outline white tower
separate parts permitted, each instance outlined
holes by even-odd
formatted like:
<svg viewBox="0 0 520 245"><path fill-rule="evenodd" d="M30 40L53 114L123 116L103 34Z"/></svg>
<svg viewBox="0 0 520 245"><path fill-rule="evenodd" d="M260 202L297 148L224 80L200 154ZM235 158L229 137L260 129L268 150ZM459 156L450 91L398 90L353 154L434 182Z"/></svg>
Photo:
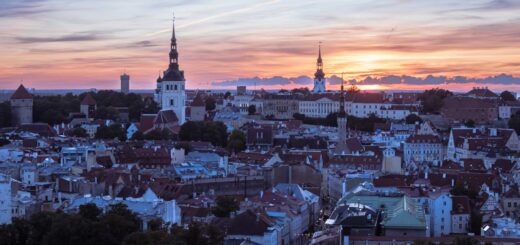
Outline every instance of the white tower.
<svg viewBox="0 0 520 245"><path fill-rule="evenodd" d="M313 92L316 93L321 93L326 92L326 84L325 75L323 71L323 64L321 56L321 44L319 47L319 52L317 62L317 71L315 72L314 85Z"/></svg>
<svg viewBox="0 0 520 245"><path fill-rule="evenodd" d="M179 124L183 124L185 121L185 101L186 101L184 72L179 69L177 45L175 34L175 29L173 24L172 36L169 57L169 64L168 68L164 73L162 78L159 77L157 81L157 87L155 97L156 102L161 106L162 110L173 110L176 114L179 120Z"/></svg>

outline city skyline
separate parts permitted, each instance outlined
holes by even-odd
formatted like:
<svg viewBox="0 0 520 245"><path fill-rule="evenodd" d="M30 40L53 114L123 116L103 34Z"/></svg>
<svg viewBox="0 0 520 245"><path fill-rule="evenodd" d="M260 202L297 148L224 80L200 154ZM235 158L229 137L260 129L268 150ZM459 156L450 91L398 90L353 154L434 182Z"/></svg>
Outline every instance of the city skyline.
<svg viewBox="0 0 520 245"><path fill-rule="evenodd" d="M520 19L515 14L520 8L520 3L505 0L464 2L452 1L423 2L415 1L372 1L360 3L353 1L339 3L332 1L253 1L246 3L226 3L207 1L162 1L150 3L120 1L79 3L53 0L25 1L21 2L8 0L0 11L0 45L4 48L0 63L0 89L14 89L22 81L28 87L43 89L65 88L70 89L92 88L109 89L117 88L119 75L125 72L131 74L131 89L153 89L158 75L167 68L172 11L175 10L180 67L186 71L187 89L205 88L228 89L240 84L269 89L303 87L312 88L312 75L315 70L318 42L322 42L325 75L334 77L327 81L329 90L339 88L339 73L345 72L345 80L356 79L362 89L422 89L437 86L455 90L465 90L474 86L486 86L498 90L506 89L518 91L520 59L519 35ZM445 85L443 76L448 77L454 83Z"/></svg>

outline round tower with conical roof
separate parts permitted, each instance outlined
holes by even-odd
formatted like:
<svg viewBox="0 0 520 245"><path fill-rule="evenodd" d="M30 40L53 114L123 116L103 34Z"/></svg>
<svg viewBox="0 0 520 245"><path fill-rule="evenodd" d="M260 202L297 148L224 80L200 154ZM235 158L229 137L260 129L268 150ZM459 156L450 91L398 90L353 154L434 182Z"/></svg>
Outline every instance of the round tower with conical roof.
<svg viewBox="0 0 520 245"><path fill-rule="evenodd" d="M11 108L12 122L12 126L16 127L24 124L33 123L33 95L29 93L23 85L20 85L16 91L13 94L10 99Z"/></svg>

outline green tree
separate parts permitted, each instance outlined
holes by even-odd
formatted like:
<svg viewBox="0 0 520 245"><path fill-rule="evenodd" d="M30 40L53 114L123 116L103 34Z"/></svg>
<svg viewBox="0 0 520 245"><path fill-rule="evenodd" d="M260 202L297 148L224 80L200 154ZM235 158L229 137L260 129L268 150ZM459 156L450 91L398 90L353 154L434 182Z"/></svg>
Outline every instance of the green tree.
<svg viewBox="0 0 520 245"><path fill-rule="evenodd" d="M249 104L248 111L248 115L252 115L256 114L256 105L252 105L254 104L250 105Z"/></svg>
<svg viewBox="0 0 520 245"><path fill-rule="evenodd" d="M164 225L164 224L163 220L159 218L154 218L156 219L149 220L148 223L148 229L152 231L158 231L162 229Z"/></svg>
<svg viewBox="0 0 520 245"><path fill-rule="evenodd" d="M11 109L9 100L4 102L0 103L0 128L5 127L10 127L11 125Z"/></svg>
<svg viewBox="0 0 520 245"><path fill-rule="evenodd" d="M180 148L184 149L185 153L186 156L191 150L192 152L192 147L190 143L188 142L179 142L177 143L176 143L174 147L177 149L182 149Z"/></svg>
<svg viewBox="0 0 520 245"><path fill-rule="evenodd" d="M0 147L6 145L10 144L11 143L10 140L9 140L5 138L0 138Z"/></svg>
<svg viewBox="0 0 520 245"><path fill-rule="evenodd" d="M212 97L210 96L206 98L205 103L205 107L206 111L211 111L216 109L216 100Z"/></svg>
<svg viewBox="0 0 520 245"><path fill-rule="evenodd" d="M125 237L122 243L124 245L152 245L154 244L151 240L149 234L142 232L135 232L130 234Z"/></svg>
<svg viewBox="0 0 520 245"><path fill-rule="evenodd" d="M168 140L173 138L173 134L167 129L163 129L157 128L144 135L144 139L149 140Z"/></svg>
<svg viewBox="0 0 520 245"><path fill-rule="evenodd" d="M293 116L293 118L297 120L302 120L302 122L305 118L305 115L300 113L294 113Z"/></svg>
<svg viewBox="0 0 520 245"><path fill-rule="evenodd" d="M96 111L95 118L98 119L108 119L116 121L119 117L119 114L118 110L111 106L106 107L104 106L98 106Z"/></svg>
<svg viewBox="0 0 520 245"><path fill-rule="evenodd" d="M238 153L246 149L246 138L243 132L239 130L233 130L229 137L228 143L227 146L228 151L234 153Z"/></svg>
<svg viewBox="0 0 520 245"><path fill-rule="evenodd" d="M439 112L443 105L443 101L444 99L453 95L454 94L450 91L438 88L433 88L435 89L426 90L417 98L421 101L422 107L423 112L428 113L439 113Z"/></svg>
<svg viewBox="0 0 520 245"><path fill-rule="evenodd" d="M517 112L509 119L508 124L509 128L513 129L518 133L516 134L520 134L520 112Z"/></svg>
<svg viewBox="0 0 520 245"><path fill-rule="evenodd" d="M122 204L116 204L112 205L110 211L100 219L102 227L106 228L116 241L122 241L128 235L135 232L139 231L140 229L141 220L137 216L137 215L128 209L126 205Z"/></svg>
<svg viewBox="0 0 520 245"><path fill-rule="evenodd" d="M145 137L144 136L142 132L140 131L136 131L138 132L135 132L132 136L131 140L136 141L144 140Z"/></svg>
<svg viewBox="0 0 520 245"><path fill-rule="evenodd" d="M350 94L355 94L360 93L360 89L355 85L354 84L348 88L347 93Z"/></svg>
<svg viewBox="0 0 520 245"><path fill-rule="evenodd" d="M464 121L464 125L467 127L471 128L475 127L475 121L471 119Z"/></svg>
<svg viewBox="0 0 520 245"><path fill-rule="evenodd" d="M217 226L213 225L209 225L206 227L206 231L208 238L208 244L211 245L219 245L224 244L224 234Z"/></svg>
<svg viewBox="0 0 520 245"><path fill-rule="evenodd" d="M503 101L515 101L517 100L515 96L512 92L505 90L507 91L503 91L500 95L500 96Z"/></svg>
<svg viewBox="0 0 520 245"><path fill-rule="evenodd" d="M418 115L411 113L413 114L409 114L405 119L406 123L409 124L415 124L417 122L421 123L423 122L422 117L421 119Z"/></svg>
<svg viewBox="0 0 520 245"><path fill-rule="evenodd" d="M310 92L308 88L307 87L304 87L300 88L295 88L291 90L291 94L300 94L306 96L310 94Z"/></svg>
<svg viewBox="0 0 520 245"><path fill-rule="evenodd" d="M107 126L103 125L98 128L96 132L95 137L97 139L112 139L117 138L121 141L125 141L126 139L126 131L120 124L114 123L107 127Z"/></svg>
<svg viewBox="0 0 520 245"><path fill-rule="evenodd" d="M216 205L211 211L215 216L220 217L229 217L232 211L233 212L239 210L239 204L237 200L234 197L230 196L218 196L216 199Z"/></svg>
<svg viewBox="0 0 520 245"><path fill-rule="evenodd" d="M479 210L473 210L470 214L469 227L469 231L475 234L476 235L480 235L481 231L482 223L482 215L477 211Z"/></svg>
<svg viewBox="0 0 520 245"><path fill-rule="evenodd" d="M72 130L71 135L71 136L75 137L79 137L83 138L88 137L88 135L85 129L80 127L76 127Z"/></svg>
<svg viewBox="0 0 520 245"><path fill-rule="evenodd" d="M227 91L224 95L224 99L228 99L231 95L231 92Z"/></svg>
<svg viewBox="0 0 520 245"><path fill-rule="evenodd" d="M207 121L199 122L188 121L182 125L179 133L179 137L181 141L204 141L211 142L213 145L218 146L227 147L227 140L228 136L226 127L223 123L218 121L214 122Z"/></svg>
<svg viewBox="0 0 520 245"><path fill-rule="evenodd" d="M82 205L79 208L79 215L82 216L82 217L92 221L97 221L99 217L102 213L102 210L98 208L95 204L91 203L86 204Z"/></svg>

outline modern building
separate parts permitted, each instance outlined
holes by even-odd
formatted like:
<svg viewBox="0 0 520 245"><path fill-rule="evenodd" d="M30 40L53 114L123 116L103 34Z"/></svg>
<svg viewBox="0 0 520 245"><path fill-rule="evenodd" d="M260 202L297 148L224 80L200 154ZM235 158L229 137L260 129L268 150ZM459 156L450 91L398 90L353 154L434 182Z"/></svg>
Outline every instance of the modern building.
<svg viewBox="0 0 520 245"><path fill-rule="evenodd" d="M20 85L18 88L10 98L11 108L12 122L12 126L19 126L23 124L28 124L33 122L33 95L29 93L23 85Z"/></svg>
<svg viewBox="0 0 520 245"><path fill-rule="evenodd" d="M323 71L323 64L321 54L321 46L319 46L319 49L317 63L317 69L315 73L313 93L324 93L326 90L326 82L325 75Z"/></svg>
<svg viewBox="0 0 520 245"><path fill-rule="evenodd" d="M124 73L120 76L121 86L121 92L125 94L128 94L130 90L130 76L128 74Z"/></svg>
<svg viewBox="0 0 520 245"><path fill-rule="evenodd" d="M177 42L175 34L175 28L173 23L172 35L169 56L169 65L167 70L163 74L163 78L159 77L157 80L157 87L155 93L155 100L163 110L170 109L174 111L181 125L185 122L185 103L186 99L184 71L179 69Z"/></svg>

